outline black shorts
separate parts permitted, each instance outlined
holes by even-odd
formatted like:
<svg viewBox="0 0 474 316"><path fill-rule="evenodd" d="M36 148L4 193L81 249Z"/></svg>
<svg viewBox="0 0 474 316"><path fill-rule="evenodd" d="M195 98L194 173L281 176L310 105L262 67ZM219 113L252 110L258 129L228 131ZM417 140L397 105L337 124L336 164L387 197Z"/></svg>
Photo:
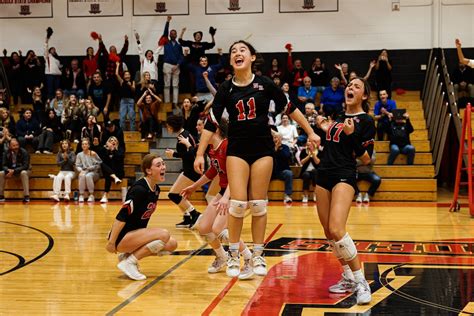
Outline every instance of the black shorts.
<svg viewBox="0 0 474 316"><path fill-rule="evenodd" d="M329 173L322 170L318 170L318 176L316 181L317 185L331 192L334 187L339 183L344 183L348 184L354 188L355 192L358 191L356 178L356 174L343 174Z"/></svg>
<svg viewBox="0 0 474 316"><path fill-rule="evenodd" d="M201 175L200 175L193 170L185 170L184 172L183 170L183 175L194 182L195 182L200 179Z"/></svg>
<svg viewBox="0 0 474 316"><path fill-rule="evenodd" d="M268 156L273 158L274 148L274 144L272 138L265 137L261 137L256 139L251 140L241 139L229 139L227 151L227 156L233 156L238 157L246 161L249 165L249 166L259 159Z"/></svg>

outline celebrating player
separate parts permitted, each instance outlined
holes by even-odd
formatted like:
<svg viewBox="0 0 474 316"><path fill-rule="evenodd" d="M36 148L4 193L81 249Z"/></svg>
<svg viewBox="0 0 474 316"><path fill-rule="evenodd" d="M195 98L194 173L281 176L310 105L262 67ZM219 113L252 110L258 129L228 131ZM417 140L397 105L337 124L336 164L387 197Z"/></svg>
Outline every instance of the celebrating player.
<svg viewBox="0 0 474 316"><path fill-rule="evenodd" d="M155 210L160 191L158 183L164 181L166 168L162 158L154 154L147 154L144 158L141 165L141 169L145 176L134 184L127 193L126 200L116 217L111 230L106 248L106 250L112 253L120 252L119 261L117 267L129 277L134 280L143 280L147 278L138 269L138 261L145 257L153 255L160 255L174 251L177 247L177 243L175 239L171 237L167 230L160 228L147 228L148 221Z"/></svg>
<svg viewBox="0 0 474 316"><path fill-rule="evenodd" d="M256 59L256 51L253 46L244 41L237 41L230 46L230 62L235 74L232 80L226 81L221 84L213 102L210 114L202 134L194 165L195 170L201 174L204 170L204 154L211 137L215 131L225 109L229 115L229 131L226 166L231 198L230 202L228 224L230 258L227 263L227 275L238 275L240 270L239 247L239 242L246 209L250 208L252 216L252 223L253 251L252 264L254 273L258 275L267 275L266 263L263 256L265 231L267 220L267 193L272 171L274 146L268 122L268 117L270 101L274 99L276 113L286 112L305 130L312 145L316 147L320 140L314 132L302 114L293 104L289 103L283 92L268 78L252 74L252 65Z"/></svg>

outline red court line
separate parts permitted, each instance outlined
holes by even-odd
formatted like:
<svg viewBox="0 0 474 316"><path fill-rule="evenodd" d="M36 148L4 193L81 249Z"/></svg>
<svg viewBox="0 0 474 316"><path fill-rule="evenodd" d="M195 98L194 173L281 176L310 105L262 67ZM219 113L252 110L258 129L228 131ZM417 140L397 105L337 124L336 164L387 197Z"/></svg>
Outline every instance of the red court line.
<svg viewBox="0 0 474 316"><path fill-rule="evenodd" d="M205 310L201 315L206 316L210 315L211 313L215 308L222 300L239 279L236 277L232 278L224 288L214 299ZM264 242L265 244L269 242L281 227L283 224L279 223L275 228L265 240Z"/></svg>

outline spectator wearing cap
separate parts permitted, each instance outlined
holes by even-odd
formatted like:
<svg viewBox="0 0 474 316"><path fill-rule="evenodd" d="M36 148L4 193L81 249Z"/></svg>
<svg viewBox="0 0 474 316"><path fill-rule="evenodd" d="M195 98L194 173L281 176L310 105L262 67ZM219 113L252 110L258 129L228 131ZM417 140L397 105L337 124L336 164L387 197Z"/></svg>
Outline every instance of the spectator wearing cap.
<svg viewBox="0 0 474 316"><path fill-rule="evenodd" d="M337 77L333 77L330 82L330 86L327 87L322 93L320 106L325 116L332 117L343 111L343 105L345 97L344 94L344 89L340 85L340 81Z"/></svg>
<svg viewBox="0 0 474 316"><path fill-rule="evenodd" d="M122 129L115 123L114 122L109 120L104 124L105 128L102 134L102 138L101 143L104 147L107 143L107 139L108 141L111 137L115 137L118 143L117 145L117 149L122 156L123 154L124 156L126 147L124 139L124 133Z"/></svg>

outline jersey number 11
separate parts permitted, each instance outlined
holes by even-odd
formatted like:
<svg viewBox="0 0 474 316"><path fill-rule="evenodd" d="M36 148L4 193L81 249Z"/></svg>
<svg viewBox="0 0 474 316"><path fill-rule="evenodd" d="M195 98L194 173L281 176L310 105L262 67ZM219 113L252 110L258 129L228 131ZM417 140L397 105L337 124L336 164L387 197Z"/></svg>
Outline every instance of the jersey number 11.
<svg viewBox="0 0 474 316"><path fill-rule="evenodd" d="M239 112L238 117L238 121L249 120L254 119L256 116L255 104L255 100L252 96L247 102L247 105L249 109L248 113L246 113L244 103L242 100L239 100L235 106Z"/></svg>

